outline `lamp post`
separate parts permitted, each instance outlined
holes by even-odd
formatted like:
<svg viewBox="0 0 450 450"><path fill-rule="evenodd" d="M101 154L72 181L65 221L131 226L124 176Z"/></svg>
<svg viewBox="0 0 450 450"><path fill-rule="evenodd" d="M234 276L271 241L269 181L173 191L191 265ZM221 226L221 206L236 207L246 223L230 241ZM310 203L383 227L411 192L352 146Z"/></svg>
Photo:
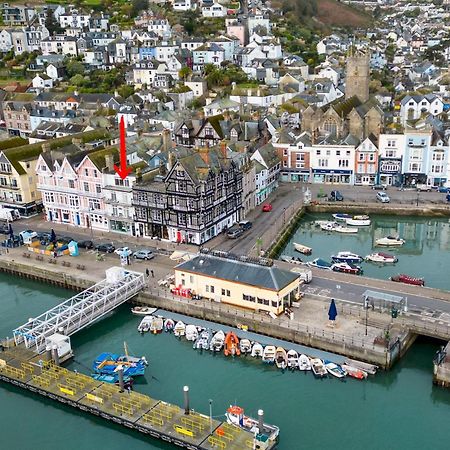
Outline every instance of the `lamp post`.
<svg viewBox="0 0 450 450"><path fill-rule="evenodd" d="M210 421L210 434L212 434L212 406L213 400L211 399L209 399L209 405Z"/></svg>
<svg viewBox="0 0 450 450"><path fill-rule="evenodd" d="M366 313L365 314L365 334L367 337L368 333L368 310L369 306L368 297L365 297L364 300L364 305Z"/></svg>
<svg viewBox="0 0 450 450"><path fill-rule="evenodd" d="M285 224L285 218L286 208L283 208L283 228Z"/></svg>
<svg viewBox="0 0 450 450"><path fill-rule="evenodd" d="M91 213L93 210L93 208L89 208L89 222L90 230L91 240L93 240L93 236L92 221L92 217Z"/></svg>
<svg viewBox="0 0 450 450"><path fill-rule="evenodd" d="M416 206L419 206L419 196L420 192L418 189L417 193L416 202Z"/></svg>

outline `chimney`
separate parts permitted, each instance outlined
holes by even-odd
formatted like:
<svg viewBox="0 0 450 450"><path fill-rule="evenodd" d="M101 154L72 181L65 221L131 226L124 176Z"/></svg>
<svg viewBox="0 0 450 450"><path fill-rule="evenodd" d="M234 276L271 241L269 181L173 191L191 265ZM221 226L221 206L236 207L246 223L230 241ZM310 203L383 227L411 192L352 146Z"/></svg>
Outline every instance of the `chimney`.
<svg viewBox="0 0 450 450"><path fill-rule="evenodd" d="M112 153L110 153L105 155L105 167L107 171L112 172L114 169L114 158Z"/></svg>
<svg viewBox="0 0 450 450"><path fill-rule="evenodd" d="M220 144L220 148L223 158L227 158L227 144L225 140L222 140Z"/></svg>
<svg viewBox="0 0 450 450"><path fill-rule="evenodd" d="M45 141L42 145L42 152L49 152L51 149L50 143L46 142Z"/></svg>
<svg viewBox="0 0 450 450"><path fill-rule="evenodd" d="M142 172L140 168L137 168L136 171L136 182L141 182L142 180Z"/></svg>
<svg viewBox="0 0 450 450"><path fill-rule="evenodd" d="M199 148L198 151L199 154L202 159L208 167L210 166L209 153L209 148L206 144L206 146Z"/></svg>
<svg viewBox="0 0 450 450"><path fill-rule="evenodd" d="M169 129L164 129L162 133L162 139L163 151L169 151L172 146L171 138L171 134Z"/></svg>
<svg viewBox="0 0 450 450"><path fill-rule="evenodd" d="M170 171L173 167L174 166L176 161L176 157L174 153L173 152L169 152L168 159L168 170Z"/></svg>

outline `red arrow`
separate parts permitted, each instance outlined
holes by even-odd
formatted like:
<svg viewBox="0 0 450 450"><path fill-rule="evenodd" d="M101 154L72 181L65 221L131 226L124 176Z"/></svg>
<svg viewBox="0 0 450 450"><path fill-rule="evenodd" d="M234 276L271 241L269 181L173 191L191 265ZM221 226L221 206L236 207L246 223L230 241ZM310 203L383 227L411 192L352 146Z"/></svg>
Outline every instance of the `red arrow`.
<svg viewBox="0 0 450 450"><path fill-rule="evenodd" d="M122 115L120 122L120 167L114 164L114 169L119 176L123 179L127 177L132 170L131 168L127 167L126 152L125 131L125 127L124 118Z"/></svg>

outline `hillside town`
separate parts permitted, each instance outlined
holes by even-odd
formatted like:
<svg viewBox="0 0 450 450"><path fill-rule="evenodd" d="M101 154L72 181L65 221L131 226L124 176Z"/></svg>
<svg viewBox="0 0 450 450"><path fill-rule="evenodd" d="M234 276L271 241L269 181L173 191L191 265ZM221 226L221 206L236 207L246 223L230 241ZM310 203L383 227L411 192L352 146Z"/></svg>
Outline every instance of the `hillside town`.
<svg viewBox="0 0 450 450"><path fill-rule="evenodd" d="M83 228L201 245L245 218L249 212L263 204L281 183L300 183L444 190L450 186L449 136L450 82L450 40L449 33L450 1L414 2L383 0L363 3L378 19L366 28L313 35L309 57L292 45L294 38L286 29L288 14L277 14L277 3L269 1L174 0L166 3L133 2L127 16L123 12L91 10L88 6L57 4L31 5L2 3L0 90L0 200L3 208L14 209L23 217L42 212L48 222ZM132 172L124 179L113 168L119 161L119 126L122 122L126 130L127 163ZM195 23L204 25L204 33L196 28Z"/></svg>

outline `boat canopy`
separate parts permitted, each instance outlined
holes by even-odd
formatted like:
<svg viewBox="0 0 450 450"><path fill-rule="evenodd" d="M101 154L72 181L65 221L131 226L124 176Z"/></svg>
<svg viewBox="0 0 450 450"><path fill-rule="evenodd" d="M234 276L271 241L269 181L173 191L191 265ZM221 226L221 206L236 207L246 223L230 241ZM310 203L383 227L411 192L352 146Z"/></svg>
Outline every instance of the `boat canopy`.
<svg viewBox="0 0 450 450"><path fill-rule="evenodd" d="M367 290L361 295L367 308L369 304L375 306L375 301L380 308L391 308L393 307L402 308L406 313L407 309L407 299L406 297L389 294L382 292L370 290Z"/></svg>

